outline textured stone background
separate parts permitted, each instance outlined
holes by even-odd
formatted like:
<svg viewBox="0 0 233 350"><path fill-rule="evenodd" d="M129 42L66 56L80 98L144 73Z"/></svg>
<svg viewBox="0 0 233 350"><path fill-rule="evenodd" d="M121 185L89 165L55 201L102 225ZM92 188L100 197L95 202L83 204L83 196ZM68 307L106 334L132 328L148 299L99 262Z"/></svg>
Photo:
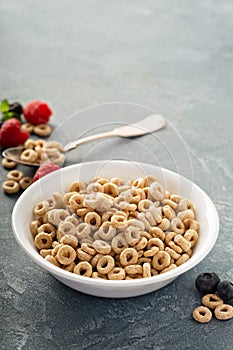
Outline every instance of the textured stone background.
<svg viewBox="0 0 233 350"><path fill-rule="evenodd" d="M202 326L191 318L192 309L200 303L199 296L194 287L194 278L202 271L216 271L224 278L233 279L232 209L233 183L232 141L233 125L232 113L233 69L233 2L229 0L187 1L183 0L157 1L90 1L68 0L32 1L0 0L0 97L25 103L38 97L50 103L54 111L53 123L55 127L76 111L95 104L112 101L131 102L159 110L169 121L167 129L158 134L162 143L149 136L138 139L137 143L113 141L108 141L109 154L105 153L106 143L84 146L70 157L67 162L114 157L123 157L158 164L175 170L192 179L210 195L218 210L221 223L219 237L215 247L204 261L171 284L161 290L138 298L115 300L96 298L76 292L61 284L29 260L14 240L10 222L10 215L16 199L1 194L0 208L1 222L0 230L1 250L1 307L1 349L8 350L75 349L218 349L231 350L233 341L232 321L222 322L215 320ZM77 137L92 127L96 128L105 121L100 113L98 117L88 120L80 117L75 133ZM2 183L7 172L1 168L0 177ZM123 121L117 114L111 121ZM130 114L128 121L139 119ZM138 148L138 152L132 152L132 146Z"/></svg>

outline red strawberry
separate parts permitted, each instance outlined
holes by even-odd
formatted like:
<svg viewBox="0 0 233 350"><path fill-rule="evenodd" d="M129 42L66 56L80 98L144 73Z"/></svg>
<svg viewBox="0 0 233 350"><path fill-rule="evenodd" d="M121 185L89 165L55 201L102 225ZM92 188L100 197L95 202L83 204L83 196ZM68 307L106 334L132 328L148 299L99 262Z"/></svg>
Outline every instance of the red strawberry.
<svg viewBox="0 0 233 350"><path fill-rule="evenodd" d="M46 175L54 171L61 169L60 167L55 164L51 162L47 162L47 163L42 164L38 169L35 174L33 178L33 182L34 182Z"/></svg>
<svg viewBox="0 0 233 350"><path fill-rule="evenodd" d="M0 132L0 145L4 147L14 147L24 143L29 137L28 133L20 129L21 124L20 123L16 118L14 118L7 120L2 126Z"/></svg>
<svg viewBox="0 0 233 350"><path fill-rule="evenodd" d="M51 115L52 115L52 111L48 105L48 104L42 101L38 100L35 100L30 102L24 107L23 111L25 119L30 123L34 125L44 124L48 123L49 120Z"/></svg>

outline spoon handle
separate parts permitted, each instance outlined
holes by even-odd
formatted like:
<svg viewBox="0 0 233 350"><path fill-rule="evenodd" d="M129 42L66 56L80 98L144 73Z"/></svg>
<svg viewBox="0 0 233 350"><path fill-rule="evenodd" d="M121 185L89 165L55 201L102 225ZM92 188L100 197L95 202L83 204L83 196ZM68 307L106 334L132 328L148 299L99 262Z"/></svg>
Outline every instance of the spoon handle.
<svg viewBox="0 0 233 350"><path fill-rule="evenodd" d="M155 115L153 114L133 124L127 124L110 131L85 137L76 141L70 142L64 147L64 151L67 152L73 149L82 144L99 139L110 137L132 137L144 135L153 132L162 128L165 126L165 119L160 115Z"/></svg>

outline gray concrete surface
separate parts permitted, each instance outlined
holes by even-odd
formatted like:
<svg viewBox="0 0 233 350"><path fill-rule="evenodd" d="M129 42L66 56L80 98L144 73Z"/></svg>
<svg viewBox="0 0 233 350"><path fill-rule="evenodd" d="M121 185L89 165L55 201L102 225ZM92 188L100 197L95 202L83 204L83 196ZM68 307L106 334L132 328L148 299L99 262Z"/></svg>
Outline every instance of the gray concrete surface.
<svg viewBox="0 0 233 350"><path fill-rule="evenodd" d="M96 298L76 292L61 284L29 260L15 241L10 224L11 214L16 198L1 194L0 208L1 222L0 229L1 251L0 265L1 281L1 326L1 349L7 350L76 349L94 350L103 349L202 349L231 350L233 341L232 321L221 322L214 319L208 324L200 325L191 318L192 309L200 303L200 298L194 287L194 279L201 271L216 271L223 278L233 279L232 218L233 174L232 145L233 123L232 113L233 109L233 47L232 43L233 21L233 4L231 0L216 1L212 0L198 1L173 0L167 1L90 1L68 0L32 1L0 0L0 83L1 99L19 100L23 103L39 98L49 102L54 111L52 122L54 128L80 109L105 102L118 101L135 103L157 110L168 119L168 127L155 139L150 136L143 137L136 142L115 140L83 146L79 151L70 155L67 164L79 161L120 157L157 164L175 170L192 179L205 190L214 201L220 215L220 231L218 240L213 250L199 265L159 291L137 298L117 300ZM124 120L117 114L107 121L100 114L88 119L80 116L74 135L104 130L103 123ZM68 141L69 133L58 128L55 135L63 141ZM139 115L130 115L125 122L137 120ZM0 174L1 183L5 179L6 171L1 168ZM106 155L106 144L109 151Z"/></svg>

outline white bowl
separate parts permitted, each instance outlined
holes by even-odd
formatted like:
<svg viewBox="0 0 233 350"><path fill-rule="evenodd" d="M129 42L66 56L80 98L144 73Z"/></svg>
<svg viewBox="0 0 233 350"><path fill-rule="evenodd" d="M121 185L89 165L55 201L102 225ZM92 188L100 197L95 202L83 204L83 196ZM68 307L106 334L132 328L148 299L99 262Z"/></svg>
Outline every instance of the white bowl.
<svg viewBox="0 0 233 350"><path fill-rule="evenodd" d="M206 257L215 244L218 235L219 227L219 220L216 208L211 200L203 190L187 179L171 171L162 168L147 164L123 161L96 161L69 166L48 175L30 186L20 197L16 203L12 215L12 225L15 236L19 244L30 258L41 267L48 271L58 280L68 286L78 291L88 294L96 296L115 298L130 297L141 295L154 291L166 285L183 273L191 269ZM173 270L160 275L142 279L113 281L96 279L77 275L63 270L51 264L41 257L35 248L32 236L29 228L29 224L32 219L32 209L36 203L51 196L55 192L67 192L70 184L77 179L87 181L98 175L108 177L106 178L117 177L128 179L133 179L150 175L156 176L166 189L173 193L179 194L191 200L195 205L197 218L201 225L199 239L192 256L187 262Z"/></svg>

